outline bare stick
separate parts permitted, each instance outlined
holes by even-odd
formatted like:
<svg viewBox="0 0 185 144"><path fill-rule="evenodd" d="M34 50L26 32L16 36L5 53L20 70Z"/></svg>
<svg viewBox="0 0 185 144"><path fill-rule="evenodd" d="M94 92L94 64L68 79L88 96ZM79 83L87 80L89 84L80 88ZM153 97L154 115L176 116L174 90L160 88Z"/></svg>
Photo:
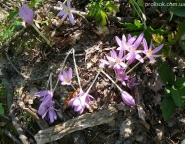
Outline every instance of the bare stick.
<svg viewBox="0 0 185 144"><path fill-rule="evenodd" d="M42 144L57 140L61 138L66 135L75 131L81 130L86 128L95 126L110 122L111 121L116 117L116 113L119 112L113 107L109 107L108 109L102 110L98 112L94 113L89 113L79 116L75 118L62 123L49 128L44 130L39 131L35 136L35 141L36 139L37 144Z"/></svg>
<svg viewBox="0 0 185 144"><path fill-rule="evenodd" d="M4 129L3 132L15 142L18 144L22 144L22 142L12 134L6 129Z"/></svg>
<svg viewBox="0 0 185 144"><path fill-rule="evenodd" d="M20 75L26 80L34 81L45 78L46 77L48 77L48 75L45 75L41 77L35 78L30 78L30 77L23 74L17 69L11 61L11 60L7 53L6 54L7 59L15 71Z"/></svg>
<svg viewBox="0 0 185 144"><path fill-rule="evenodd" d="M27 137L26 137L24 132L22 128L21 129L21 125L19 119L15 116L14 112L13 97L14 93L12 84L9 80L9 77L6 71L3 68L2 72L4 81L4 85L6 89L7 93L7 104L10 112L10 116L12 120L12 123L16 130L19 135L19 137L23 144L29 144Z"/></svg>

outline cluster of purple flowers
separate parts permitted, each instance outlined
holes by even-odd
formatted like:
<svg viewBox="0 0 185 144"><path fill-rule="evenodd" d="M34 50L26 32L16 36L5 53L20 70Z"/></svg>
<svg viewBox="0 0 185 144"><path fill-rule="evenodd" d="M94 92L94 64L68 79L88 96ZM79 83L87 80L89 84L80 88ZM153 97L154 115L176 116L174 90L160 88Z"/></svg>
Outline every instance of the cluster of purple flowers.
<svg viewBox="0 0 185 144"><path fill-rule="evenodd" d="M59 16L63 16L62 19L64 22L64 19L68 16L71 23L73 26L75 23L75 22L72 12L73 10L74 12L75 8L71 8L70 0L67 0L67 6L61 2L59 0L58 3L62 8L62 10L56 15ZM18 13L21 18L26 22L29 24L32 24L33 22L34 15L34 11L32 9L31 10L27 4L24 4L22 8L19 8L19 12Z"/></svg>
<svg viewBox="0 0 185 144"><path fill-rule="evenodd" d="M116 36L115 38L118 45L117 51L113 50L110 51L110 56L106 55L107 60L101 59L100 58L100 63L99 67L102 68L104 68L106 64L109 67L107 68L111 68L115 71L116 79L122 83L123 85L129 87L127 88L131 88L139 84L134 82L136 81L136 78L135 77L131 78L130 77L127 70L130 64L131 64L136 60L137 60L141 63L143 63L145 58L149 58L150 62L153 63L157 60L154 59L157 57L163 56L160 54L155 54L162 49L163 45L163 44L159 46L154 49L152 49L153 45L152 40L149 47L149 49L146 40L143 33L141 33L138 37L134 36L132 37L129 33L127 38L127 40L125 35L122 36L122 39L121 39ZM128 93L120 89L122 98L125 103L129 105L133 105L136 103L135 102L131 95ZM139 46L141 46L145 49L141 50L138 50ZM143 59L142 55L145 54L145 56Z"/></svg>
<svg viewBox="0 0 185 144"><path fill-rule="evenodd" d="M100 59L100 63L99 67L104 69L105 65L114 70L116 79L122 83L122 85L126 86L130 89L138 84L135 77L129 77L129 73L132 69L127 70L131 64L136 60L143 64L145 58L149 59L151 63L155 63L155 58L162 56L156 53L162 49L163 44L153 49L153 45L152 40L149 47L148 46L145 38L142 32L138 37L134 36L132 37L129 33L127 39L124 34L121 39L116 36L115 38L117 43L119 47L115 50L110 50L110 55L106 55L107 60ZM54 107L55 102L53 100L54 90L44 90L39 92L34 95L40 98L41 103L38 110L38 114L44 119L50 120L52 124L57 118L56 110ZM68 102L68 105L73 107L75 112L79 112L81 114L85 108L89 108L89 106L94 98L90 95L88 93L91 87L91 85L86 93L80 87L80 91ZM67 0L67 5L65 5L59 1L58 4L63 8L56 16L63 16L62 19L63 20L68 16L72 25L76 24L72 13L76 9L71 7L70 0ZM27 4L23 4L25 5L19 9L19 16L25 21L29 24L33 25L33 20L34 14L33 10L29 8ZM63 73L58 75L58 79L60 80L62 85L71 85L72 81L72 67L67 71L63 71ZM115 83L120 91L122 99L126 104L131 106L135 104L134 98L127 92L123 90L112 80L113 83ZM93 85L95 81L99 74L99 72L97 76L94 80L92 84ZM143 48L142 50L138 47L142 46ZM110 79L112 77L106 76ZM108 75L102 71L105 75ZM143 58L143 54L145 57Z"/></svg>

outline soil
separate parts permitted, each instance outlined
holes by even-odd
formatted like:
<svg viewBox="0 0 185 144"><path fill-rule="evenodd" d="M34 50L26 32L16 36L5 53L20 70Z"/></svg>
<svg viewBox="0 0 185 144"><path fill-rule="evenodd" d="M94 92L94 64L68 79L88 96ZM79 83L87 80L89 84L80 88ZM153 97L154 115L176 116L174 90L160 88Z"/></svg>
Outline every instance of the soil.
<svg viewBox="0 0 185 144"><path fill-rule="evenodd" d="M54 88L65 57L67 53L71 48L75 48L75 56L83 90L86 91L97 73L99 66L99 59L105 59L111 49L116 49L117 45L115 40L115 36L121 37L124 34L129 33L121 25L114 22L110 22L103 28L97 23L91 20L89 27L82 18L76 17L76 23L74 27L67 20L59 26L56 22L60 24L60 19L55 17L48 26L41 25L41 30L53 43L52 47L48 46L31 26L24 27L24 33L14 39L2 54L1 62L5 61L0 67L1 69L5 70L14 88L14 93L13 102L15 105L15 114L18 118L26 134L30 143L35 143L34 136L41 129L34 118L24 108L29 108L34 111L38 109L40 102L34 95L37 92L47 89L47 82L50 74L52 74L52 83ZM109 123L88 128L78 131L86 144L151 144L155 143L164 144L174 144L183 143L185 136L185 121L185 108L177 109L171 118L164 122L161 110L161 102L164 97L163 91L165 86L160 79L157 69L157 63L151 65L147 60L132 71L131 75L136 76L139 85L130 90L126 89L135 99L136 105L131 107L126 105L122 100L118 89L105 76L101 74L89 92L94 98L93 104L90 109L86 109L83 113L94 113L112 106L116 107L119 111L115 119ZM73 88L69 86L62 86L59 82L54 95L54 99L58 104L54 106L57 111L58 119L52 124L46 121L49 127L73 118L81 115L74 112L71 107L64 108L66 101L71 92L75 92ZM0 126L2 130L7 129L17 137L18 135L9 123L0 116ZM62 143L71 144L75 143L74 137L70 134L55 142ZM75 71L72 54L70 54L64 68L66 70L70 67ZM117 16L122 16L123 11L121 6L127 7L126 13L130 14L130 8L125 4L117 2L115 3L120 4L121 12L117 13ZM178 65L172 58L168 58L167 61L173 70ZM79 88L76 75L74 71L72 84L75 89ZM1 143L10 143L7 137L2 131ZM175 47L172 52L183 57L185 52L179 49L177 52ZM179 76L184 76L184 70L182 66L176 73ZM107 68L104 70L112 77L114 77L114 71ZM5 115L9 117L9 110L5 106ZM69 117L66 120L60 116L65 114ZM85 0L78 5L82 10L81 6L85 4ZM148 22L152 25L153 21L149 18ZM117 84L124 89L124 86L120 83ZM12 67L12 63L18 71L18 72ZM43 2L43 9L47 5ZM50 1L52 5L56 2ZM150 15L155 16L156 12ZM76 0L73 4L77 4ZM3 76L0 77L3 81ZM163 24L157 23L161 26Z"/></svg>

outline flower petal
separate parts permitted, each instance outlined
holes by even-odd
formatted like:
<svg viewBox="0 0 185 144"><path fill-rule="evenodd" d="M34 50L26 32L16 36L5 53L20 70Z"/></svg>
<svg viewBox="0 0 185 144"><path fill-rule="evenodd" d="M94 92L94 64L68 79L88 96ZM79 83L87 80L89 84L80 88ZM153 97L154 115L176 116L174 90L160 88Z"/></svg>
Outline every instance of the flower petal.
<svg viewBox="0 0 185 144"><path fill-rule="evenodd" d="M159 51L163 48L164 44L159 45L161 46L156 47L153 51L153 53L157 53Z"/></svg>
<svg viewBox="0 0 185 144"><path fill-rule="evenodd" d="M75 21L72 13L69 13L69 19L72 25L75 25Z"/></svg>
<svg viewBox="0 0 185 144"><path fill-rule="evenodd" d="M121 95L122 99L126 104L131 106L134 105L135 105L135 101L133 97L127 92L125 91L121 91Z"/></svg>

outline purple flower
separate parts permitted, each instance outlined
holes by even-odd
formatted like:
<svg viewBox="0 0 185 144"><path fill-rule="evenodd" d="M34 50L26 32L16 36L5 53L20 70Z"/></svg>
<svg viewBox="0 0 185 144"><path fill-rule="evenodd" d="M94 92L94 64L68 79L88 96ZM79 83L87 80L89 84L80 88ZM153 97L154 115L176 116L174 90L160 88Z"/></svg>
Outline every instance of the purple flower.
<svg viewBox="0 0 185 144"><path fill-rule="evenodd" d="M67 0L67 6L62 3L63 2L58 1L58 5L59 3L62 8L63 6L63 9L56 15L59 16L63 16L62 19L63 20L68 16L70 21L72 24L73 26L75 23L75 21L72 13L71 10L75 10L75 8L71 8L70 0Z"/></svg>
<svg viewBox="0 0 185 144"><path fill-rule="evenodd" d="M19 8L19 12L18 13L21 18L29 24L32 24L33 22L34 13L32 9L29 8L27 4L23 4L25 5L21 8Z"/></svg>
<svg viewBox="0 0 185 144"><path fill-rule="evenodd" d="M53 102L51 98L50 100L47 101L47 103L44 103L42 102L39 108L38 113L38 114L42 116L42 119L50 120L51 123L53 123L55 119L56 121L57 117L55 110L56 111L53 107L54 103L55 104L54 100Z"/></svg>
<svg viewBox="0 0 185 144"><path fill-rule="evenodd" d="M127 92L122 90L121 92L120 90L122 99L125 103L126 104L130 106L135 105L135 101L133 97Z"/></svg>
<svg viewBox="0 0 185 144"><path fill-rule="evenodd" d="M140 45L144 35L142 32L138 37L136 41L134 42L132 46L131 46L127 49L125 49L129 52L128 53L126 56L126 61L127 59L129 64L130 64L136 59L140 61L142 64L144 62L143 58L139 55L139 53L143 53L143 50L136 50Z"/></svg>
<svg viewBox="0 0 185 144"><path fill-rule="evenodd" d="M143 38L143 45L144 49L143 53L146 54L146 55L150 60L151 63L153 63L157 60L154 59L157 57L163 56L160 54L154 54L161 50L164 45L165 44L162 44L154 49L153 51L152 49L153 43L151 39L151 41L149 49L145 38Z"/></svg>
<svg viewBox="0 0 185 144"><path fill-rule="evenodd" d="M52 99L53 95L53 91L49 90L44 90L39 92L38 92L34 95L38 97L39 97L41 101L42 101L48 97L51 97Z"/></svg>
<svg viewBox="0 0 185 144"><path fill-rule="evenodd" d="M110 62L114 64L113 68L116 69L126 68L128 66L122 61L124 61L126 57L123 57L123 49L120 50L118 56L117 53L116 54L115 50L113 50L111 51L112 55L110 56L106 56L109 61L109 64Z"/></svg>
<svg viewBox="0 0 185 144"><path fill-rule="evenodd" d="M113 67L115 65L115 61L114 63L115 60L111 61L113 60L111 60L107 61L103 59L100 59L100 63L101 62L99 66L100 68L104 68L104 65L109 65L109 68ZM115 50L111 50L110 52L110 56L114 59L115 59L116 59L117 55L116 51Z"/></svg>
<svg viewBox="0 0 185 144"><path fill-rule="evenodd" d="M90 95L85 93L81 90L79 94L75 97L70 100L68 104L73 107L74 107L74 111L77 112L79 112L81 114L84 110L85 108L89 108L89 104L91 103L91 99L95 99Z"/></svg>
<svg viewBox="0 0 185 144"><path fill-rule="evenodd" d="M128 80L129 77L126 72L125 74L124 72L121 68L120 70L117 70L116 73L116 77L120 82L121 80L121 83L125 86L126 85L125 81Z"/></svg>
<svg viewBox="0 0 185 144"><path fill-rule="evenodd" d="M119 46L117 49L118 50L122 50L120 49L127 50L131 47L133 43L136 39L136 36L132 37L131 36L129 33L128 36L127 41L125 35L122 35L122 40L120 40L117 36L115 37L116 41Z"/></svg>
<svg viewBox="0 0 185 144"><path fill-rule="evenodd" d="M61 82L62 85L71 85L72 73L72 67L71 69L70 67L68 72L64 71L63 70L63 74L59 74L58 77Z"/></svg>
<svg viewBox="0 0 185 144"><path fill-rule="evenodd" d="M46 119L47 121L49 119L51 123L55 122L53 121L57 119L57 116L54 108L53 107L55 103L52 99L53 95L53 91L46 90L42 90L44 91L41 91L35 94L35 96L39 97L42 102L39 107L38 112L39 115L42 116L42 119Z"/></svg>
<svg viewBox="0 0 185 144"><path fill-rule="evenodd" d="M136 79L135 77L133 78L127 82L127 87L130 89L135 86L139 85L139 83L135 83Z"/></svg>

